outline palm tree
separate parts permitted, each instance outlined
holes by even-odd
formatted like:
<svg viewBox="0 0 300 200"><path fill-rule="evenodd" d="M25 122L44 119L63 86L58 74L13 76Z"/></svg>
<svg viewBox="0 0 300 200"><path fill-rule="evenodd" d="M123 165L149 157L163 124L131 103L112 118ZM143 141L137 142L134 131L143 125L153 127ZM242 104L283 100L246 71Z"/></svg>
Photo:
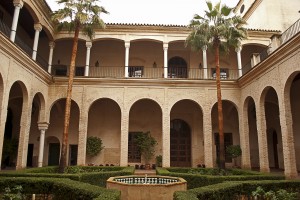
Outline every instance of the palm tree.
<svg viewBox="0 0 300 200"><path fill-rule="evenodd" d="M59 172L63 174L64 169L67 165L67 156L68 136L70 117L71 100L72 94L72 89L75 67L76 56L77 54L78 38L80 30L85 34L91 39L94 34L94 28L104 28L105 26L104 22L100 17L100 13L109 13L102 7L97 5L98 0L58 0L57 3L63 5L63 8L53 13L52 18L55 22L59 22L56 27L58 31L65 30L74 31L73 45L70 65L69 74L67 93L64 121L63 139L62 146L59 168Z"/></svg>
<svg viewBox="0 0 300 200"><path fill-rule="evenodd" d="M219 60L220 54L220 50L224 50L225 52L229 52L230 47L238 48L241 44L241 40L246 38L247 34L246 29L242 26L246 24L244 20L239 16L231 16L233 8L229 8L228 6L224 5L221 6L221 1L214 6L212 4L209 0L206 3L209 11L205 11L204 18L196 14L191 21L190 26L192 30L186 40L186 44L191 46L193 50L200 51L204 47L212 48L215 53L216 77L217 92L218 110L219 142L220 140L219 156L219 166L221 169L225 169L225 152L224 141L223 122L222 99L221 93L220 74L220 65Z"/></svg>

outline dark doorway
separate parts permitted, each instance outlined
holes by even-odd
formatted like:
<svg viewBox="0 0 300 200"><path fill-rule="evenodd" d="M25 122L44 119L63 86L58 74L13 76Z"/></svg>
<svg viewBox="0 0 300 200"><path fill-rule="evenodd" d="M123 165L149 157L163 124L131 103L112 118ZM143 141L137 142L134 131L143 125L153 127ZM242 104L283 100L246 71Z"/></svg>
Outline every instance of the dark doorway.
<svg viewBox="0 0 300 200"><path fill-rule="evenodd" d="M77 161L78 149L78 145L70 145L69 150L69 165L73 166L76 165L77 165Z"/></svg>
<svg viewBox="0 0 300 200"><path fill-rule="evenodd" d="M233 142L232 133L224 133L224 143L225 149L226 151L226 147L229 146L233 145ZM219 161L220 149L219 137L219 133L215 133L215 141L217 157L217 161ZM225 161L226 163L230 163L232 162L232 158L225 152Z"/></svg>
<svg viewBox="0 0 300 200"><path fill-rule="evenodd" d="M48 166L54 166L59 165L60 148L60 144L58 143L49 143L49 149L48 162Z"/></svg>
<svg viewBox="0 0 300 200"><path fill-rule="evenodd" d="M279 168L278 155L278 151L277 147L278 143L277 135L276 131L273 131L273 136L272 134L273 140L273 150L274 154L273 152L274 158L274 165L277 170Z"/></svg>
<svg viewBox="0 0 300 200"><path fill-rule="evenodd" d="M33 154L34 144L28 144L28 148L27 161L27 167L33 167Z"/></svg>
<svg viewBox="0 0 300 200"><path fill-rule="evenodd" d="M129 132L128 139L128 162L131 163L140 163L141 161L141 155L140 151L139 151L134 138L136 133L138 132Z"/></svg>
<svg viewBox="0 0 300 200"><path fill-rule="evenodd" d="M171 143L170 147L171 165L173 167L190 167L191 165L191 132L188 124L184 121L179 119L176 119L171 121L171 126L170 135L171 133L170 139Z"/></svg>

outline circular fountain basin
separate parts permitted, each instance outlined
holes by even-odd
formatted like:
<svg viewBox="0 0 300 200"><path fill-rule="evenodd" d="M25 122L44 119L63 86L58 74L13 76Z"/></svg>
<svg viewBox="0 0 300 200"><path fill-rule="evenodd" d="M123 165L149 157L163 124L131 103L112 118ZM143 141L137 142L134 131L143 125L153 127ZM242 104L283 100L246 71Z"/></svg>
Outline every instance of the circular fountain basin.
<svg viewBox="0 0 300 200"><path fill-rule="evenodd" d="M148 176L142 176L134 175L130 176L110 177L107 181L107 189L116 189L121 191L121 200L156 200L160 199L167 200L173 200L173 193L176 191L185 191L187 188L187 184L185 180L181 178L164 176L158 176L154 175Z"/></svg>

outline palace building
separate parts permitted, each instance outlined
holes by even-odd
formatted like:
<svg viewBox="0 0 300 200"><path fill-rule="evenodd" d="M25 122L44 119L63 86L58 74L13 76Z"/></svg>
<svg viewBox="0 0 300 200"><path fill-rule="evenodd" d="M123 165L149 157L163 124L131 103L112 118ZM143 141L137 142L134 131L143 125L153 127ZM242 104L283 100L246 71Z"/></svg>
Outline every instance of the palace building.
<svg viewBox="0 0 300 200"><path fill-rule="evenodd" d="M71 116L69 135L68 161L69 165L108 164L124 166L144 163L133 139L136 132L149 132L158 142L155 155L162 155L162 165L166 167L173 166L196 167L200 164L209 167L217 167L218 132L217 103L214 53L204 47L200 52L193 52L190 47L185 45L186 38L191 31L187 26L146 24L128 24L108 23L106 29L96 31L95 37L90 41L85 35L80 35L72 97ZM275 169L281 170L290 178L297 176L300 167L300 135L300 25L299 0L291 0L287 3L280 0L240 0L234 11L247 21L248 39L242 41L242 48L232 49L228 55L222 55L220 59L225 141L225 145L241 145L242 153L236 164L242 168L259 170L265 172ZM0 140L1 169L15 167L19 169L27 167L38 167L58 164L62 140L65 103L73 34L66 32L55 33L50 17L52 11L44 0L1 0L0 5ZM104 148L98 156L91 158L86 156L86 141L88 136L96 136L102 139ZM233 160L226 156L226 166L234 165ZM10 151L14 145L17 150Z"/></svg>

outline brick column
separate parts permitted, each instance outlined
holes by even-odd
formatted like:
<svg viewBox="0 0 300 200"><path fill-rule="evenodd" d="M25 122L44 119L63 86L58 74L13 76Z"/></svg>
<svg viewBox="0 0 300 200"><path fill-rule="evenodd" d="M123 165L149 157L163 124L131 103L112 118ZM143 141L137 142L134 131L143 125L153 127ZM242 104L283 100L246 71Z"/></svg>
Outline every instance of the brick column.
<svg viewBox="0 0 300 200"><path fill-rule="evenodd" d="M242 108L239 113L239 121L240 127L239 125L240 137L240 144L242 151L242 156L241 158L242 162L242 166L240 166L244 169L251 169L250 150L249 132L248 115L248 107L244 105L243 104Z"/></svg>
<svg viewBox="0 0 300 200"><path fill-rule="evenodd" d="M77 161L77 165L83 165L83 167L86 163L86 144L88 128L88 106L84 100L82 103L82 104L80 112L79 122L79 126L78 143L78 152ZM85 93L83 90L83 95L84 97Z"/></svg>
<svg viewBox="0 0 300 200"><path fill-rule="evenodd" d="M7 115L8 98L9 94L5 94L5 84L3 87L3 96L0 96L2 104L0 105L1 110L0 115L0 160L2 160L2 153L3 149L4 135L5 126ZM0 171L1 169L1 161L0 163Z"/></svg>
<svg viewBox="0 0 300 200"><path fill-rule="evenodd" d="M204 158L205 166L209 168L213 168L214 167L214 163L213 146L213 140L211 114L211 110L206 104L205 107L203 109L203 128L204 146Z"/></svg>
<svg viewBox="0 0 300 200"><path fill-rule="evenodd" d="M128 164L128 141L129 123L129 112L128 110L124 108L122 111L121 116L121 134L120 157L120 166L127 166Z"/></svg>
<svg viewBox="0 0 300 200"><path fill-rule="evenodd" d="M269 164L268 152L267 141L267 133L266 129L267 129L266 125L265 110L264 102L260 102L260 104L256 110L257 122L258 143L259 151L260 169L261 172L268 172L270 171Z"/></svg>
<svg viewBox="0 0 300 200"><path fill-rule="evenodd" d="M292 115L291 111L290 98L280 98L279 101L279 108L280 112L279 117L280 115L280 121L282 136L283 154L284 160L285 176L288 178L294 178L298 177L297 167L296 164L296 160L294 142L293 128L292 126L293 122Z"/></svg>
<svg viewBox="0 0 300 200"><path fill-rule="evenodd" d="M170 167L170 111L168 110L167 97L167 89L165 89L165 98L164 107L162 111L163 112L162 115L162 167Z"/></svg>
<svg viewBox="0 0 300 200"><path fill-rule="evenodd" d="M32 106L31 103L28 103L28 98L24 97L23 98L23 102L21 118L20 123L19 143L18 148L18 153L17 160L16 169L21 169L26 168L27 162L27 157L28 145L29 135L31 120L31 110Z"/></svg>

